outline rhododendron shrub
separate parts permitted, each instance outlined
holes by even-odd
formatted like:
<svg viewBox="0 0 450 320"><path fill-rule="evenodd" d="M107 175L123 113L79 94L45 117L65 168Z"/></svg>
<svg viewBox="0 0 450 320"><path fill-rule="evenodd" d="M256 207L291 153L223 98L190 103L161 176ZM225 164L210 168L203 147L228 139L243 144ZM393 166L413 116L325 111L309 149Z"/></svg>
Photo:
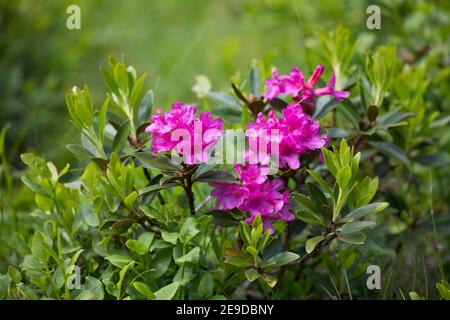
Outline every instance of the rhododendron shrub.
<svg viewBox="0 0 450 320"><path fill-rule="evenodd" d="M426 204L418 196L432 187L432 169L449 163L447 154L437 151L436 142L428 136L430 128L439 128L436 117L417 108L425 102L415 92L427 85L422 69L406 65L402 70L394 47L381 47L367 56L364 68L348 68L325 60L309 74L301 65L284 75L271 66L256 64L251 67L248 79L234 78L227 92L204 91L195 102L177 101L154 109L154 90L144 90L146 77L121 61L110 59L109 69L101 69L107 90L104 102L98 103L99 94L92 95L88 87L75 87L67 93L66 102L72 124L78 131L80 139L67 147L79 161L60 167L31 152L22 154L21 159L28 168L20 178L35 202L29 217L29 236L22 238L24 250L8 259L8 272L0 277L0 298L111 299L191 299L324 298L323 290L343 297L380 298L383 292L367 291L365 277L367 266L384 262L387 269L401 253L404 236L421 227ZM243 144L221 145L228 132L243 131ZM228 162L231 157L216 157L237 147L243 161ZM448 294L448 285L443 279L437 287L442 297ZM431 253L440 261L440 249L432 247L423 252ZM411 88L405 89L405 79L413 79ZM407 207L418 209L411 218ZM399 198L398 192L408 194L408 198ZM412 179L410 183L400 183L403 179ZM393 78L385 81L386 74Z"/></svg>

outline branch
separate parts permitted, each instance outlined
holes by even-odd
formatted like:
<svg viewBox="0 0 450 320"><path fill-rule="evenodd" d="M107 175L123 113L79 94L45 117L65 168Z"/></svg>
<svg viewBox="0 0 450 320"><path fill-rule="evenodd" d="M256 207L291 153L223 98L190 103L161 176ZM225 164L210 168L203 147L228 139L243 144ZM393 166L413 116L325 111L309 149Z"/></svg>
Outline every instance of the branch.
<svg viewBox="0 0 450 320"><path fill-rule="evenodd" d="M315 248L311 253L307 253L304 255L299 259L290 263L290 264L287 265L302 265L310 258L316 255L320 250L321 249L325 247L335 238L336 238L336 234L332 234L317 244Z"/></svg>
<svg viewBox="0 0 450 320"><path fill-rule="evenodd" d="M196 209L195 211L194 196L192 189L192 178L193 174L197 171L198 165L191 165L193 166L185 165L183 163L183 170L184 170L183 174L185 182L185 184L183 188L186 194L188 201L191 215L195 215Z"/></svg>
<svg viewBox="0 0 450 320"><path fill-rule="evenodd" d="M187 176L186 179L186 185L183 187L185 191L186 195L188 199L189 206L191 215L195 215L195 214L194 195L192 191L192 183L191 176Z"/></svg>
<svg viewBox="0 0 450 320"><path fill-rule="evenodd" d="M315 248L311 253L307 253L298 259L280 268L279 272L278 273L278 283L281 283L281 281L286 271L287 267L296 265L301 266L309 259L317 254L320 250L321 249L325 247L335 238L336 238L336 234L332 234L317 244Z"/></svg>

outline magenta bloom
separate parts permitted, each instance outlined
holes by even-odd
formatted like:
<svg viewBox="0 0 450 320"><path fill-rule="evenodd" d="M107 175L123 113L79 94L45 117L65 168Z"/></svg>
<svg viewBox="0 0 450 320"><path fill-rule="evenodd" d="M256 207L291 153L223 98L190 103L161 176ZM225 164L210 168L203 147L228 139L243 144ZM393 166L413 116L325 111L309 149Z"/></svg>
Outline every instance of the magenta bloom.
<svg viewBox="0 0 450 320"><path fill-rule="evenodd" d="M302 108L298 105L288 105L282 112L282 118L277 118L274 111L270 111L266 120L262 113L258 114L256 122L247 124L247 129L253 129L255 133L247 135L250 143L252 139L255 146L258 138L261 144L260 134L265 133L268 153L276 152L271 149L273 139L277 141L279 148L279 157L280 167L288 167L294 170L300 168L300 163L299 156L308 151L318 149L327 144L328 140L328 136L324 135L320 135L320 127L314 119L304 112ZM248 152L256 152L256 150L251 150ZM277 130L277 136L273 133Z"/></svg>
<svg viewBox="0 0 450 320"><path fill-rule="evenodd" d="M247 184L262 184L267 180L267 176L269 172L269 167L265 165L249 164L243 164L241 165L234 165L234 169L238 177L242 181Z"/></svg>
<svg viewBox="0 0 450 320"><path fill-rule="evenodd" d="M281 94L291 95L295 102L312 104L317 96L328 95L333 96L336 100L341 101L349 96L349 92L343 91L337 91L334 89L335 85L335 77L333 72L330 79L330 80L326 87L317 89L313 89L323 73L324 69L322 65L318 65L309 80L305 83L305 79L302 73L298 68L294 67L289 75L285 75L279 76L277 69L274 69L272 78L267 79L266 82L267 90L263 93L263 97L270 100Z"/></svg>
<svg viewBox="0 0 450 320"><path fill-rule="evenodd" d="M222 119L214 119L212 113L201 113L198 119L195 117L197 109L192 105L185 105L180 102L176 102L172 104L171 112L162 113L158 107L156 115L151 116L151 124L146 128L146 132L152 132L152 141L151 152L163 152L175 149L181 154L185 156L185 163L189 164L202 163L208 160L207 148L217 140L223 133L222 127L223 123Z"/></svg>
<svg viewBox="0 0 450 320"><path fill-rule="evenodd" d="M249 193L248 189L239 184L229 183L216 182L211 184L214 188L210 195L217 197L216 204L217 207L223 210L227 210L235 208L241 206L244 201Z"/></svg>
<svg viewBox="0 0 450 320"><path fill-rule="evenodd" d="M269 229L273 232L272 220L292 221L294 217L289 210L291 208L288 191L283 192L279 191L285 186L281 179L267 180L268 168L264 166L253 164L248 165L236 165L234 168L238 177L242 180L241 184L229 183L210 183L214 188L211 194L216 197L216 205L219 209L228 210L237 208L250 214L246 221L247 223L251 224L257 215L261 215L265 231Z"/></svg>

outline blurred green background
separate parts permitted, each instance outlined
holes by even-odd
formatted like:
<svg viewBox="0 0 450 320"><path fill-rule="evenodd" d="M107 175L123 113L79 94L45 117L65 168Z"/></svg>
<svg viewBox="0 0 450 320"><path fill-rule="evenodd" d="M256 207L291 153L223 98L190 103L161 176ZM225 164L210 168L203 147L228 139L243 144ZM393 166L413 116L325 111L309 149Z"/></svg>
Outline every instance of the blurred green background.
<svg viewBox="0 0 450 320"><path fill-rule="evenodd" d="M228 89L230 78L240 70L245 72L254 58L278 66L285 72L295 64L309 72L314 66L316 33L322 30L334 30L340 26L348 28L353 38L359 41L357 49L361 55L374 43L391 43L413 52L431 43L444 43L448 31L448 1L375 1L382 9L382 30L370 30L366 29L367 7L374 1L284 1L280 0L250 1L231 0L225 1L140 1L134 0L126 1L112 0L56 1L0 0L0 127L10 123L7 141L8 159L20 166L17 155L26 150L34 150L59 164L66 163L70 156L63 146L73 140L73 129L69 124L63 95L74 85L89 84L98 104L104 97L104 90L98 66L107 64L108 56L123 57L140 71L149 73L148 84L154 89L156 106L167 107L174 100L193 101L195 96L191 89L196 75L205 74L210 78L214 90ZM80 5L81 13L81 30L68 30L66 26L67 7L72 4Z"/></svg>

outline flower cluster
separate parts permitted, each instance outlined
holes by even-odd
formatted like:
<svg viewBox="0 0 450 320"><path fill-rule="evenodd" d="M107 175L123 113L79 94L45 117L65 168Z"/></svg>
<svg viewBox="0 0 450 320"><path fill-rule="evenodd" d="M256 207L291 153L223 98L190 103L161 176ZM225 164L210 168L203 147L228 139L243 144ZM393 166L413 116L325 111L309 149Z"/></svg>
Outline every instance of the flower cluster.
<svg viewBox="0 0 450 320"><path fill-rule="evenodd" d="M264 227L264 229L273 231L272 220L290 221L294 219L293 215L288 211L291 207L289 200L289 191L280 192L284 186L284 182L280 179L269 180L267 176L269 169L266 165L248 164L246 165L235 165L234 167L237 177L242 181L239 183L228 183L222 182L210 183L214 188L211 195L216 197L216 205L219 209L226 210L237 208L250 214L246 221L248 223L252 223L257 214L261 216Z"/></svg>
<svg viewBox="0 0 450 320"><path fill-rule="evenodd" d="M266 80L267 91L263 93L263 97L269 100L271 100L281 94L291 95L295 102L305 104L313 105L315 97L325 95L332 95L336 100L341 101L349 96L349 92L335 90L335 76L333 72L327 85L323 88L314 89L325 68L321 65L318 65L309 79L305 84L305 79L301 71L296 67L294 67L289 75L283 75L279 76L277 69L273 69L273 77Z"/></svg>
<svg viewBox="0 0 450 320"><path fill-rule="evenodd" d="M199 118L195 118L197 109L192 105L185 105L180 102L176 102L172 104L171 112L162 113L158 108L156 115L151 116L151 125L146 128L146 132L152 132L152 143L151 152L163 152L175 149L182 155L184 155L184 162L188 164L203 163L207 161L208 157L207 148L215 142L223 133L222 127L223 123L223 119L214 119L212 113L204 112L200 114ZM182 144L177 137L184 138Z"/></svg>
<svg viewBox="0 0 450 320"><path fill-rule="evenodd" d="M251 145L256 145L258 139L265 134L267 145L267 150L270 155L275 151L270 149L274 140L278 144L279 162L281 167L288 167L295 170L300 167L300 163L299 156L307 151L318 149L327 144L328 140L328 136L324 135L320 135L320 127L314 119L304 112L301 106L297 105L288 105L282 112L282 117L278 118L273 110L268 113L268 119L266 119L262 113L259 113L255 122L247 124L247 129L253 129L248 131L247 136Z"/></svg>
<svg viewBox="0 0 450 320"><path fill-rule="evenodd" d="M272 78L266 80L267 90L263 95L268 101L282 94L290 94L296 104L289 104L281 112L281 117L277 117L274 110L269 112L266 119L262 112L257 115L256 121L247 124L247 138L250 146L246 153L246 158L257 159L256 163L233 166L240 183L220 182L210 183L214 188L211 195L216 197L216 206L223 210L239 209L250 214L246 221L250 224L257 215L261 216L265 228L273 231L272 220L290 221L294 218L290 211L289 192L285 188L283 179L268 179L269 171L267 154L278 156L279 167L297 170L300 166L300 155L308 151L318 149L327 144L328 136L320 134L320 127L316 121L302 109L306 105L313 105L316 97L329 94L339 101L349 96L348 92L335 90L335 77L332 73L329 83L323 88L314 88L323 72L323 66L319 65L307 83L298 68L294 68L290 74L279 76L275 68ZM203 163L208 160L208 149L223 133L221 119L214 119L211 113L202 113L196 119L196 107L175 102L170 112L162 113L160 109L151 119L152 123L145 131L152 133L152 152L161 152L175 150L184 157L184 162L188 164ZM181 135L176 131L182 131L188 135ZM176 137L180 137L185 142L181 143Z"/></svg>

